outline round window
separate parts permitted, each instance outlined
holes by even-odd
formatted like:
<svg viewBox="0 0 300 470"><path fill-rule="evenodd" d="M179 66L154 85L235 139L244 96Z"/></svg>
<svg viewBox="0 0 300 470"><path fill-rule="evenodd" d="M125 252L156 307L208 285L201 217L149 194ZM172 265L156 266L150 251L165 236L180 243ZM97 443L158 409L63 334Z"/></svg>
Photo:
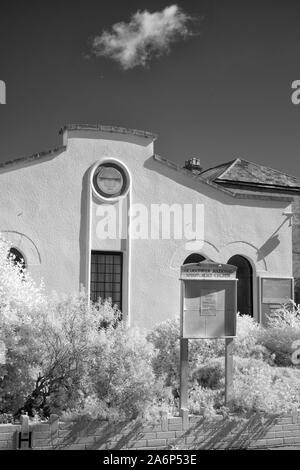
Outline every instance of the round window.
<svg viewBox="0 0 300 470"><path fill-rule="evenodd" d="M117 165L113 163L106 163L99 166L95 172L93 180L94 186L97 192L102 196L106 198L111 198L116 197L121 195L125 192L127 185L127 179L125 173L123 169Z"/></svg>

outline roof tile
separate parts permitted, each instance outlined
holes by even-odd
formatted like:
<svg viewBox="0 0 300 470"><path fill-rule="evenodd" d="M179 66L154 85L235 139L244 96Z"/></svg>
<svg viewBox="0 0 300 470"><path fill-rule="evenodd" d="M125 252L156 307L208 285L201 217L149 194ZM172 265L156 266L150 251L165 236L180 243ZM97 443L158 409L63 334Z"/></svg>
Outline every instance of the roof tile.
<svg viewBox="0 0 300 470"><path fill-rule="evenodd" d="M256 164L243 159L237 159L226 164L209 169L201 173L201 176L215 182L224 184L228 183L247 184L253 186L260 186L276 188L300 189L300 179L271 168Z"/></svg>

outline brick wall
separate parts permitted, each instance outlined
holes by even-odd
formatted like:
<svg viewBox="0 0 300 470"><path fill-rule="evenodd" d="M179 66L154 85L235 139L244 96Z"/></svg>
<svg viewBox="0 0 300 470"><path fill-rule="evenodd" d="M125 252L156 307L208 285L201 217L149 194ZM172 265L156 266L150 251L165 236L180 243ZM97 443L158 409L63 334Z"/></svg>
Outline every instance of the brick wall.
<svg viewBox="0 0 300 470"><path fill-rule="evenodd" d="M0 450L11 450L16 449L16 433L21 430L21 426L13 425L0 425Z"/></svg>
<svg viewBox="0 0 300 470"><path fill-rule="evenodd" d="M164 418L157 424L143 424L136 422L126 422L114 424L101 421L90 421L83 419L78 422L60 422L56 416L52 416L49 424L43 424L31 425L33 449L67 449L78 450L109 449L150 449L155 450L162 449L230 449L261 448L294 445L300 444L300 412L290 415L277 417L262 415L254 415L247 419L239 420L221 418L210 421L202 417L183 417ZM0 449L17 449L17 434L21 429L21 425L0 425Z"/></svg>

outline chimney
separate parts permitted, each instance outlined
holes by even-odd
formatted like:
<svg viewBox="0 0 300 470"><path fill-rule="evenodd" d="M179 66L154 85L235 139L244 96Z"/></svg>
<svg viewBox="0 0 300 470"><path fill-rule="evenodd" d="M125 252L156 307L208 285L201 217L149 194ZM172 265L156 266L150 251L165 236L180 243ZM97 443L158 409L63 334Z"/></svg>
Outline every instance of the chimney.
<svg viewBox="0 0 300 470"><path fill-rule="evenodd" d="M196 174L196 175L201 173L202 171L202 169L200 159L194 157L190 159L185 161L185 165L184 168L189 170Z"/></svg>

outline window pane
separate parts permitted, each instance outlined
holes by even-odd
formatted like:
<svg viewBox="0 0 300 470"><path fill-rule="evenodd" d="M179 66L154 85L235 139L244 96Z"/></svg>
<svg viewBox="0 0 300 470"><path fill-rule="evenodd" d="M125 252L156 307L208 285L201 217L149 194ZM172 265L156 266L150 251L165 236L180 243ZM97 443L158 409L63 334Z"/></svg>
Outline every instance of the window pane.
<svg viewBox="0 0 300 470"><path fill-rule="evenodd" d="M98 301L100 296L103 300L111 298L113 305L117 304L120 309L122 308L122 253L92 252L91 265L91 301Z"/></svg>

